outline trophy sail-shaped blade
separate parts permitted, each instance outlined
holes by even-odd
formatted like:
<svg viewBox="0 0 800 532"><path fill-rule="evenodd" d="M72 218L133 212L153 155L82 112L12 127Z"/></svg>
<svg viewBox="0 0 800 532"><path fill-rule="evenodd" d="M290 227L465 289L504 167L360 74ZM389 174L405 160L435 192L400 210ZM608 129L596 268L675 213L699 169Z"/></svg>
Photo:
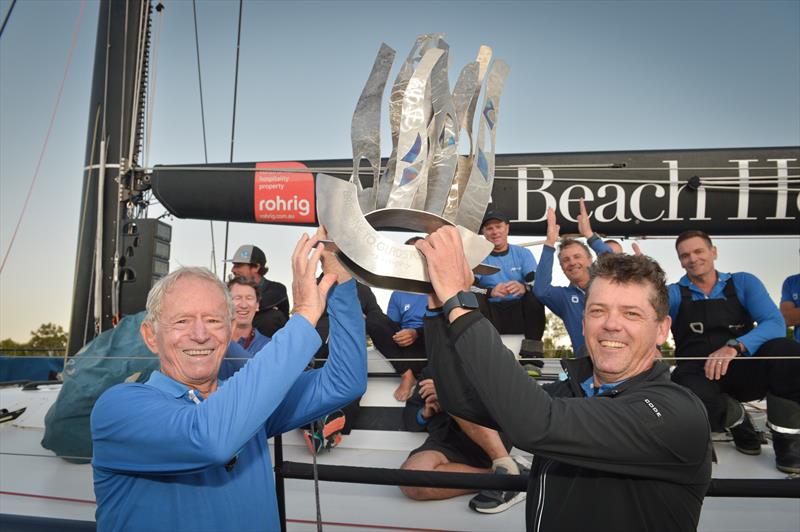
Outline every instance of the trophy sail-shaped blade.
<svg viewBox="0 0 800 532"><path fill-rule="evenodd" d="M363 89L352 118L351 129L351 136L353 156L353 171L350 180L355 183L359 192L359 202L364 213L376 208L376 195L377 187L380 176L380 113L381 102L385 87L395 56L395 50L382 43L373 65L370 75ZM368 161L373 175L372 186L364 190L359 176L360 162L363 157Z"/></svg>
<svg viewBox="0 0 800 532"><path fill-rule="evenodd" d="M452 98L454 103L456 114L457 124L459 131L464 125L465 117L467 116L469 109L476 97L476 93L480 87L479 73L481 64L475 61L466 65L461 71L458 79L453 90Z"/></svg>
<svg viewBox="0 0 800 532"><path fill-rule="evenodd" d="M454 223L458 214L459 206L471 172L471 158L467 156L459 156L457 160L456 175L452 182L442 215L444 218Z"/></svg>
<svg viewBox="0 0 800 532"><path fill-rule="evenodd" d="M399 137L398 142L396 168L391 192L386 207L410 208L419 187L427 187L427 175L429 166L428 147L428 127L431 120L432 110L429 86L432 70L445 52L435 47L426 52L409 81L404 94Z"/></svg>
<svg viewBox="0 0 800 532"><path fill-rule="evenodd" d="M389 105L389 116L392 141L392 151L388 160L386 168L378 185L377 194L377 208L385 207L392 189L395 172L398 142L400 133L400 119L402 112L404 94L409 80L413 75L415 67L429 49L436 47L443 34L426 34L418 36L414 44L401 67L396 77L391 90Z"/></svg>
<svg viewBox="0 0 800 532"><path fill-rule="evenodd" d="M460 202L455 223L473 231L478 231L487 205L490 199L494 176L494 159L496 143L496 128L499 115L499 108L500 96L509 71L508 65L503 60L495 60L489 75L479 125L476 148L469 179ZM485 136L488 132L490 145L488 150L485 146Z"/></svg>
<svg viewBox="0 0 800 532"><path fill-rule="evenodd" d="M470 157L474 156L475 150L474 151L473 132L474 114L476 109L479 96L492 56L492 51L491 47L485 45L481 45L475 61L479 64L478 81L466 112L462 117L461 127L466 130L467 135L470 140Z"/></svg>
<svg viewBox="0 0 800 532"><path fill-rule="evenodd" d="M433 158L429 174L428 195L425 205L425 210L438 214L452 221L455 217L455 212L458 206L458 190L457 169L460 163L458 151L462 119L467 112L470 104L475 95L475 90L478 86L479 62L472 62L462 69L452 95L446 99L437 113L435 98L434 101L434 116L435 132L433 148ZM450 216L446 215L448 210L451 210Z"/></svg>
<svg viewBox="0 0 800 532"><path fill-rule="evenodd" d="M412 204L412 208L423 210L441 215L455 171L457 156L457 126L455 106L449 89L448 74L449 52L445 52L432 69L430 84L431 103L433 115L428 131L429 155L429 166L426 187L420 186ZM446 45L445 41L440 41L441 45Z"/></svg>

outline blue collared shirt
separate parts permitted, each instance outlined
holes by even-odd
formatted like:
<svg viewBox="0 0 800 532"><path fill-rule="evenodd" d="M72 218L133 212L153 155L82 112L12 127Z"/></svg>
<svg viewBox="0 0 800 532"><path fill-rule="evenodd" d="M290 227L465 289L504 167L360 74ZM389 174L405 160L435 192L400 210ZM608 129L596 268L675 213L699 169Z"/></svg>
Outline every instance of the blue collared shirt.
<svg viewBox="0 0 800 532"><path fill-rule="evenodd" d="M236 343L248 352L251 356L257 353L270 342L271 338L262 334L254 327L251 332L251 336L245 337L241 337ZM245 344L252 336L249 344L245 348Z"/></svg>
<svg viewBox="0 0 800 532"><path fill-rule="evenodd" d="M587 397L593 397L597 395L601 395L626 381L625 380L612 383L601 384L598 388L594 386L594 377L590 376L585 380L581 384L581 388L585 391Z"/></svg>
<svg viewBox="0 0 800 532"><path fill-rule="evenodd" d="M681 299L680 285L688 287L692 295L692 301L711 299L725 299L724 288L728 280L732 278L737 298L753 319L758 325L751 331L737 338L746 347L748 356L754 354L766 341L785 336L785 326L783 318L778 308L770 297L762 282L755 276L747 272L725 273L717 272L717 281L708 296L685 275L676 283L670 284L668 288L670 305L669 313L674 323L680 307Z"/></svg>

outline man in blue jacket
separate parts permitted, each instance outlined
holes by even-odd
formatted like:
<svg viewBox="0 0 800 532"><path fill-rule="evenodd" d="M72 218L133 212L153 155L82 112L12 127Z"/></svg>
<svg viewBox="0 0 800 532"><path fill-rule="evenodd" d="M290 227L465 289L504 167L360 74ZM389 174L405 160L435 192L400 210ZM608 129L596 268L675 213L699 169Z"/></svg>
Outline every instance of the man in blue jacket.
<svg viewBox="0 0 800 532"><path fill-rule="evenodd" d="M761 441L749 417L739 402L757 400L767 396L768 425L772 432L777 469L790 473L800 473L800 359L800 344L784 337L785 329L782 316L760 280L748 272L724 273L716 271L717 250L706 233L694 229L680 234L676 240L676 248L680 262L687 274L669 287L670 313L678 363L671 380L690 389L705 403L712 431L730 430L737 450L746 454L760 454ZM690 361L683 357L699 358Z"/></svg>
<svg viewBox="0 0 800 532"><path fill-rule="evenodd" d="M91 420L94 449L93 464L98 530L276 530L280 529L268 442L268 438L313 420L363 395L366 385L366 358L364 322L356 298L355 284L331 255L323 260L324 279L317 285L315 271L323 250L316 237L302 236L292 256L294 313L291 319L258 354L228 380L218 380L218 369L230 342L233 305L224 284L205 268L182 268L160 280L148 294L148 315L140 329L148 347L160 357L160 367L145 384L130 383L113 386L97 401ZM303 372L322 341L314 328L327 303L330 310L329 362L320 370Z"/></svg>
<svg viewBox="0 0 800 532"><path fill-rule="evenodd" d="M579 230L589 245L577 240L567 238L561 239L558 254L559 265L570 283L567 287L552 286L552 273L556 242L559 238L560 227L556 222L555 211L549 207L547 213L547 236L536 272L537 282L534 286L534 295L563 321L571 340L574 356L578 358L587 355L582 324L585 303L585 290L590 281L589 269L593 262L589 246L599 255L612 252L611 248L592 230L588 213L582 199L580 205L580 213L577 219Z"/></svg>

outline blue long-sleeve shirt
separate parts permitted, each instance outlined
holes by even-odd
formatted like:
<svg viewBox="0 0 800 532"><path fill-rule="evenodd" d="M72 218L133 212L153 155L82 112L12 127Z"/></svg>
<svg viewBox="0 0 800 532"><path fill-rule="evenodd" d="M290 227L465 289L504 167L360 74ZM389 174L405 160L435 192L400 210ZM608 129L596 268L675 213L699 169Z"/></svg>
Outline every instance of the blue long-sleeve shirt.
<svg viewBox="0 0 800 532"><path fill-rule="evenodd" d="M785 336L785 327L783 318L778 308L770 297L762 282L755 276L747 272L727 273L717 272L717 281L708 296L701 290L685 275L676 283L670 284L668 288L670 305L669 313L674 323L679 310L681 301L680 285L688 287L692 295L692 301L708 299L724 299L724 286L732 276L736 295L739 301L758 325L751 331L737 338L747 349L747 354L752 355L767 341Z"/></svg>
<svg viewBox="0 0 800 532"><path fill-rule="evenodd" d="M536 271L536 280L533 291L537 299L544 304L563 321L573 347L574 352L585 344L582 321L585 305L585 291L573 284L563 287L552 285L552 276L555 248L544 244ZM602 254L612 252L611 248L599 238L589 238L588 243L598 256Z"/></svg>
<svg viewBox="0 0 800 532"><path fill-rule="evenodd" d="M267 438L310 422L364 394L367 375L364 321L356 297L355 283L351 281L335 288L328 300L330 320L329 359L322 369L303 372L322 340L307 320L296 314L249 363L227 380L221 381L218 390L204 400L188 387L156 371L147 383L115 385L101 396L92 413L91 424L94 447L93 468L99 530L276 530L280 528ZM234 467L224 467L237 457Z"/></svg>
<svg viewBox="0 0 800 532"><path fill-rule="evenodd" d="M532 253L526 248L520 246L509 244L507 251L500 253L493 252L484 259L484 263L499 268L499 272L489 275L475 275L478 286L491 290L499 284L514 280L523 284L529 284L533 279L533 274L537 268L537 263ZM515 295L508 295L501 297L492 297L488 299L492 302L517 299L523 296Z"/></svg>

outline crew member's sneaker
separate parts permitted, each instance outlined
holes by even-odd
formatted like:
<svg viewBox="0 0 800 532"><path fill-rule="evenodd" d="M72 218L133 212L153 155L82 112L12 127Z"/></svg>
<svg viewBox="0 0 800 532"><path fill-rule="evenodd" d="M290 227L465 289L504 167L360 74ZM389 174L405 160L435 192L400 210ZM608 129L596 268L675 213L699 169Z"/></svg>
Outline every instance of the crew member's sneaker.
<svg viewBox="0 0 800 532"><path fill-rule="evenodd" d="M514 505L526 499L526 492L517 492L497 490L483 490L473 497L469 503L469 507L475 511L480 513L493 514L502 512ZM494 473L506 475L510 474L504 467L497 467ZM522 467L520 472L522 473Z"/></svg>
<svg viewBox="0 0 800 532"><path fill-rule="evenodd" d="M312 429L307 429L303 431L303 437L309 450L313 454L317 454L324 449L330 450L340 444L342 440L342 433L346 420L344 413L340 409L322 418L320 421L312 423Z"/></svg>
<svg viewBox="0 0 800 532"><path fill-rule="evenodd" d="M342 432L346 421L345 414L340 410L336 410L323 418L323 439L328 440Z"/></svg>
<svg viewBox="0 0 800 532"><path fill-rule="evenodd" d="M760 434L756 430L748 413L744 411L744 416L742 422L733 427L729 428L731 434L736 448L739 452L750 455L760 455L762 440Z"/></svg>

